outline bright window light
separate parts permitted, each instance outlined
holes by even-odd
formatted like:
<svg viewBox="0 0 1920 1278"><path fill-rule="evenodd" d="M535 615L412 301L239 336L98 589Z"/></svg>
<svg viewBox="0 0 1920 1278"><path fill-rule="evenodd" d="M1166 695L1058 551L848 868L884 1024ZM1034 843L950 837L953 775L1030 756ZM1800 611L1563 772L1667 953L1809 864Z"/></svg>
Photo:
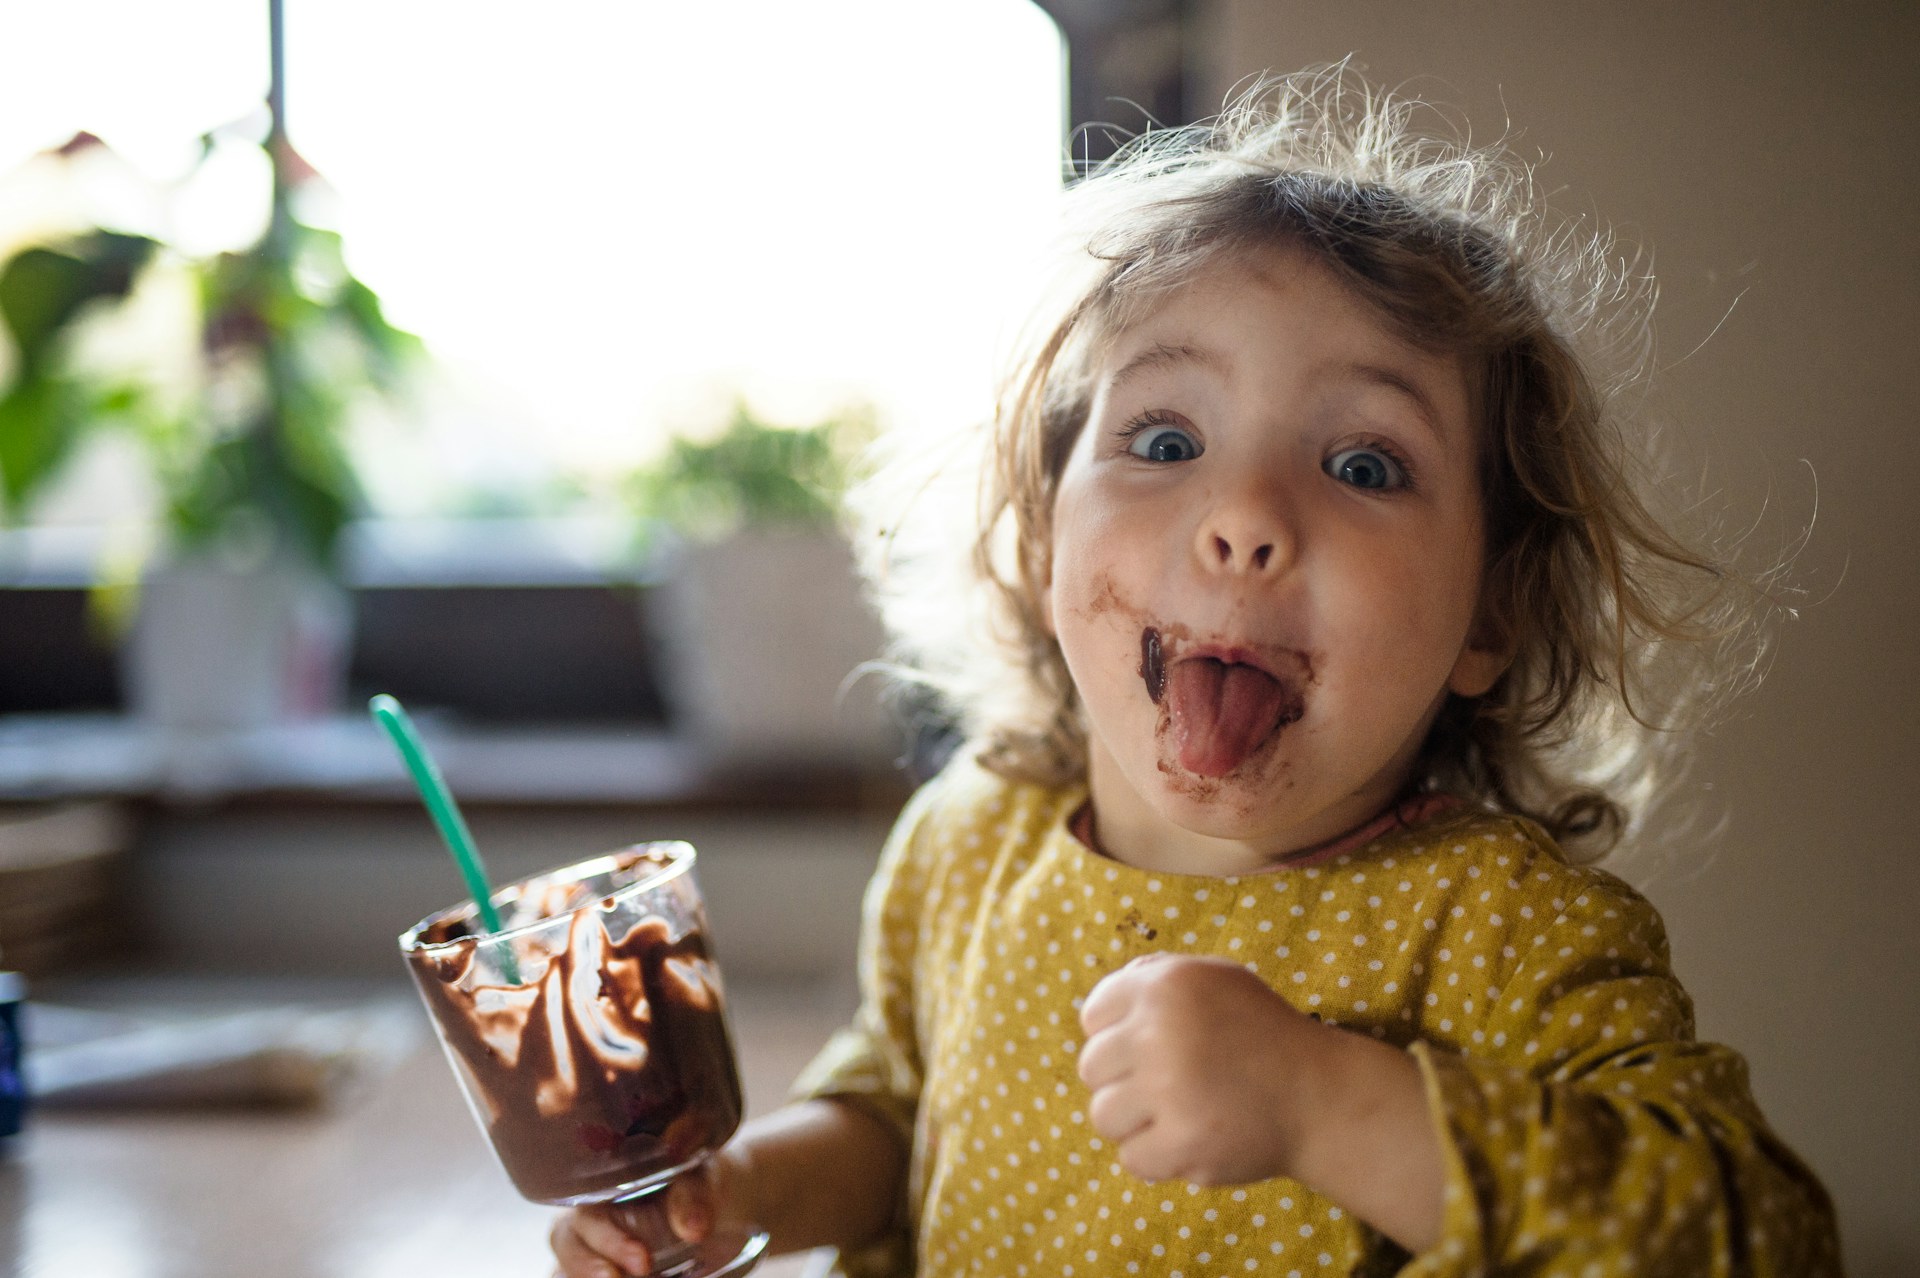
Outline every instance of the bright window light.
<svg viewBox="0 0 1920 1278"><path fill-rule="evenodd" d="M607 477L652 453L667 430L716 425L736 394L775 420L805 421L851 403L871 404L884 420L957 424L987 410L993 358L1062 172L1062 46L1052 22L1028 0L681 0L554 0L540 5L432 0L287 0L288 122L294 143L339 193L331 219L345 235L352 267L384 297L391 320L425 337L448 381L422 422L378 425L356 443L380 506L397 513L444 509L464 492L531 490L560 476ZM9 8L0 19L0 172L85 128L151 175L170 180L186 169L197 135L254 111L266 85L266 0L187 0L161 5L68 0ZM235 164L224 185L197 191L177 235L220 238L257 223L264 200L257 168Z"/></svg>

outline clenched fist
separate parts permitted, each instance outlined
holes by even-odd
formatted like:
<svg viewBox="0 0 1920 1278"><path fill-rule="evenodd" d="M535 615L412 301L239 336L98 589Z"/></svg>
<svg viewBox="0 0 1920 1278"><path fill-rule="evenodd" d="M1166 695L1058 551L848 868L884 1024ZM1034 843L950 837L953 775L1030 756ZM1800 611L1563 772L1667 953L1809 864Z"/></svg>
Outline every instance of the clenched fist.
<svg viewBox="0 0 1920 1278"><path fill-rule="evenodd" d="M1093 1093L1088 1112L1094 1130L1117 1146L1117 1159L1128 1172L1148 1181L1177 1179L1203 1185L1241 1183L1294 1174L1295 1160L1325 1077L1334 1030L1299 1012L1243 966L1222 959L1157 953L1136 960L1101 980L1082 1007L1081 1019L1087 1038L1078 1058L1079 1075Z"/></svg>

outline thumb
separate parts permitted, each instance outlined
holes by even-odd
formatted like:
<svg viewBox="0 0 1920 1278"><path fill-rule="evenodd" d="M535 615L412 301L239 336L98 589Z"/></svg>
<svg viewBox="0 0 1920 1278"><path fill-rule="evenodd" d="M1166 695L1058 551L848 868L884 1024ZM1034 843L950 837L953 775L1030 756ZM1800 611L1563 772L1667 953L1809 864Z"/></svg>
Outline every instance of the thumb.
<svg viewBox="0 0 1920 1278"><path fill-rule="evenodd" d="M666 1208L669 1225L678 1237L689 1242L701 1242L713 1231L716 1218L715 1190L708 1164L704 1165L680 1177L669 1186L666 1195Z"/></svg>

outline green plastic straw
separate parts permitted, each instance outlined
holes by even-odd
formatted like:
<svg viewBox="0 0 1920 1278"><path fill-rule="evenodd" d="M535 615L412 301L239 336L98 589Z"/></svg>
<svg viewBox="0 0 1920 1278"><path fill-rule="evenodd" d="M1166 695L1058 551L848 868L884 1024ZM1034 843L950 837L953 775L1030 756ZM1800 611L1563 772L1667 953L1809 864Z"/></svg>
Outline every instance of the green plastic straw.
<svg viewBox="0 0 1920 1278"><path fill-rule="evenodd" d="M382 694L372 697L368 709L392 739L428 811L462 875L487 933L500 932L501 922L491 900L491 890L475 843L440 771L425 750L402 705L390 695ZM509 979L518 979L510 972Z"/></svg>

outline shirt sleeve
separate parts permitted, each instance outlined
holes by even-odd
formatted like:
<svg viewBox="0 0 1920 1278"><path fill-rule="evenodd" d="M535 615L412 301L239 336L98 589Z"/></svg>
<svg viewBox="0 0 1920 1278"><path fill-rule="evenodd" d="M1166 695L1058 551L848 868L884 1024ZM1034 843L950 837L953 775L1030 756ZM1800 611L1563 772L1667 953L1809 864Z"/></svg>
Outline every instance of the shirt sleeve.
<svg viewBox="0 0 1920 1278"><path fill-rule="evenodd" d="M916 1028L914 974L932 843L931 818L938 780L917 793L894 826L864 897L858 961L861 1001L852 1023L835 1033L791 1086L790 1100L829 1099L861 1108L894 1132L903 1151L913 1147L917 1111L924 1076ZM836 1272L858 1278L912 1272L908 1185L903 1177L892 1229L872 1246L839 1254Z"/></svg>
<svg viewBox="0 0 1920 1278"><path fill-rule="evenodd" d="M1726 1047L1695 1042L1691 1001L1671 974L1665 930L1652 905L1612 877L1588 873L1575 896L1517 957L1467 1056L1424 1043L1413 1045L1448 1163L1442 1239L1401 1270L1410 1278L1481 1274L1682 1274L1763 1278L1837 1275L1842 1271L1831 1199L1813 1174L1770 1130L1751 1095L1745 1061Z"/></svg>

